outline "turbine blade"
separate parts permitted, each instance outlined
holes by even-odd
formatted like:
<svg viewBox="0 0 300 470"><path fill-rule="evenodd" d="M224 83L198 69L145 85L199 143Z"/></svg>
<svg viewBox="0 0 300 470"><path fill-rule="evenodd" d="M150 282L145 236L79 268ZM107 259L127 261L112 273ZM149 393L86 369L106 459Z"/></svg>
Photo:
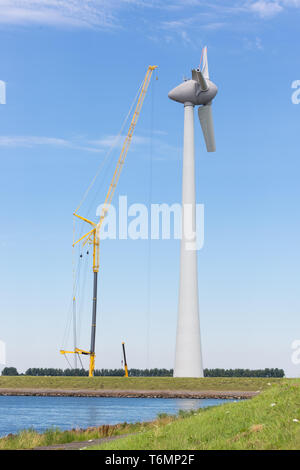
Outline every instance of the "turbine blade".
<svg viewBox="0 0 300 470"><path fill-rule="evenodd" d="M199 69L193 69L192 72L192 79L198 82L200 85L202 91L207 91L208 89L208 85L202 73Z"/></svg>
<svg viewBox="0 0 300 470"><path fill-rule="evenodd" d="M208 59L207 56L207 47L206 45L203 49L202 54L203 59L202 66L202 73L205 79L209 79Z"/></svg>
<svg viewBox="0 0 300 470"><path fill-rule="evenodd" d="M212 152L216 151L216 146L215 142L214 129L212 111L212 107L210 103L209 105L205 105L198 108L198 114L201 126L205 141L207 150L208 152Z"/></svg>

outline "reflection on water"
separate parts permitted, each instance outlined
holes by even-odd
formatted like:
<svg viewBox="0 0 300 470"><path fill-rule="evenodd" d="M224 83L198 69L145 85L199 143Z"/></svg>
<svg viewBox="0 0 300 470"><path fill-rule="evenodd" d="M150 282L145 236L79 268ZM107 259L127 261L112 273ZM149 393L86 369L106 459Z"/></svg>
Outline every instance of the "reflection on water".
<svg viewBox="0 0 300 470"><path fill-rule="evenodd" d="M38 431L43 431L51 427L58 427L63 430L80 427L99 426L103 424L113 424L124 422L152 421L160 413L176 414L181 410L189 410L218 405L230 401L218 399L187 399L133 398L87 397L64 397L10 396L0 396L0 437L10 433L16 433L23 429L33 428Z"/></svg>

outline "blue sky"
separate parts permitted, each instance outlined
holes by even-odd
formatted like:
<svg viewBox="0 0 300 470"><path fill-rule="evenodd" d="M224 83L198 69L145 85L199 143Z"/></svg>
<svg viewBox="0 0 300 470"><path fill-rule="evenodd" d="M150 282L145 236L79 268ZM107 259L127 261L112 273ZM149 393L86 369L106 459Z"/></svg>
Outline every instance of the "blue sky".
<svg viewBox="0 0 300 470"><path fill-rule="evenodd" d="M214 105L217 152L211 156L206 153L200 129L196 121L197 201L205 205L205 246L199 253L199 291L204 367L247 368L283 367L289 375L300 376L300 367L291 363L291 341L300 338L299 172L300 168L298 145L300 107L292 103L292 82L300 78L299 34L300 4L299 0L257 1L165 1L119 0L65 1L5 0L0 3L1 79L7 84L6 105L0 105L1 201L0 339L7 344L7 364L17 366L20 371L30 367L66 367L64 360L58 353L63 337L72 289L72 214L120 128L149 64L158 64L157 79L151 84L116 195L127 195L129 203L168 203L181 202L181 160L183 108L168 99L167 94L199 63L202 47L207 44L211 78L220 87ZM172 367L175 342L179 264L179 241L131 241L103 241L99 287L100 304L97 337L97 367L120 367L122 339L127 342L129 367ZM109 169L97 181L99 189L80 213L93 217L109 183ZM87 297L81 315L81 348L89 347L90 307Z"/></svg>

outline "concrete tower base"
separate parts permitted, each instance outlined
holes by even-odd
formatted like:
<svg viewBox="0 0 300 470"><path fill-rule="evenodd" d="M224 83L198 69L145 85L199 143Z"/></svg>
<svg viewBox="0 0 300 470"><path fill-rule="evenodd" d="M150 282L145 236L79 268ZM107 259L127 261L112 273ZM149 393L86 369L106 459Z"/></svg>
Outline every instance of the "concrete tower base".
<svg viewBox="0 0 300 470"><path fill-rule="evenodd" d="M203 377L199 315L197 261L196 238L196 206L195 183L194 140L194 105L190 103L184 103L184 139L183 162L182 203L182 234L181 247L180 270L179 301L175 360L174 377ZM191 237L191 231L195 233Z"/></svg>

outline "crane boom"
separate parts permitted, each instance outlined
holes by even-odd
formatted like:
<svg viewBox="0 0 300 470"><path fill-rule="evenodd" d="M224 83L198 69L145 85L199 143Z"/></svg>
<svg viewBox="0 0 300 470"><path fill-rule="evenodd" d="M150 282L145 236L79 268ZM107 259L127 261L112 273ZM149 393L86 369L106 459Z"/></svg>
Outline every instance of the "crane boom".
<svg viewBox="0 0 300 470"><path fill-rule="evenodd" d="M153 71L158 67L156 66L148 66L147 72L143 81L129 128L128 132L124 140L122 147L112 179L103 204L99 222L96 224L88 219L74 212L73 215L94 227L91 230L74 242L73 246L83 241L83 245L89 242L93 245L93 271L94 275L93 286L93 300L90 351L85 351L75 347L73 351L60 350L61 354L66 354L68 353L90 355L89 373L89 377L94 376L95 360L95 343L96 327L97 305L97 294L99 263L100 235L101 227L106 214L108 211L116 189L132 139L133 134L141 111L150 82Z"/></svg>

